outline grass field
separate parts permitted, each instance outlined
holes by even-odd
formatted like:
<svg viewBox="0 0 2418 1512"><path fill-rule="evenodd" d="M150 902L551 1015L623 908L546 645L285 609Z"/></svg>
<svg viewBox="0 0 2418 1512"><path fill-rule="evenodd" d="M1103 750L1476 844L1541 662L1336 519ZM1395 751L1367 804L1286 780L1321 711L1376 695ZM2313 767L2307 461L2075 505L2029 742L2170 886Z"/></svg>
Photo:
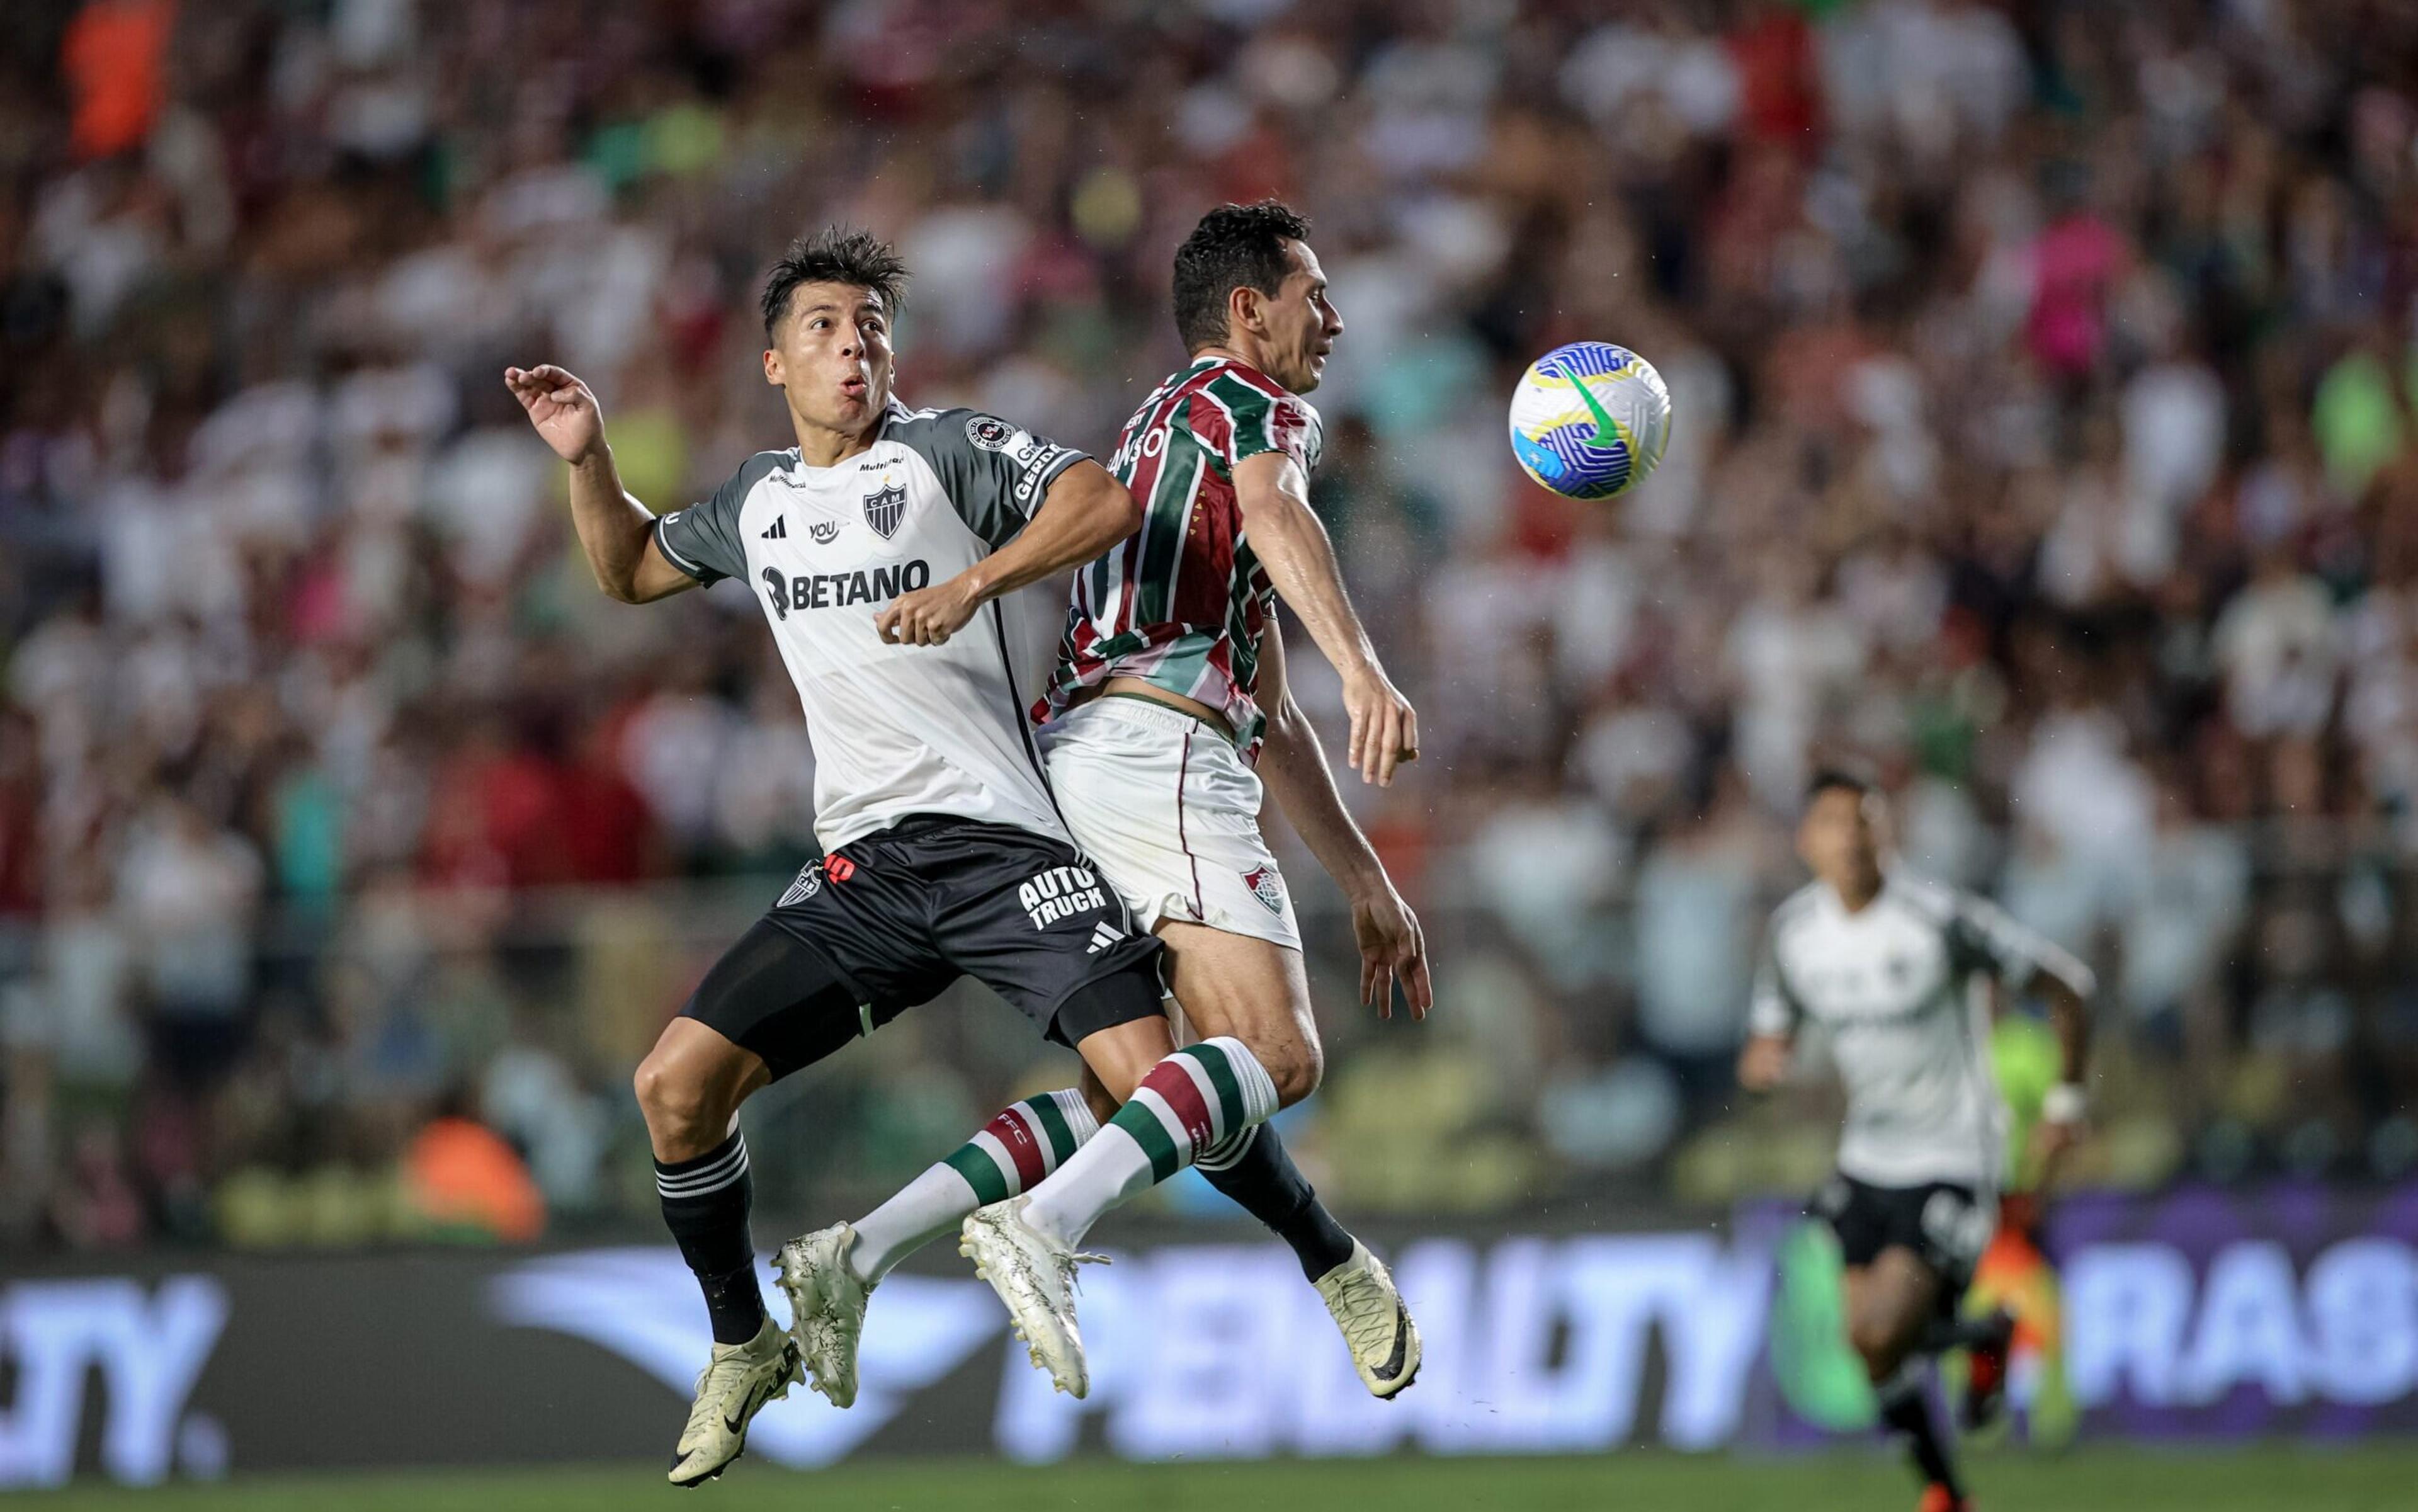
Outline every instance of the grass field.
<svg viewBox="0 0 2418 1512"><path fill-rule="evenodd" d="M804 1475L743 1463L723 1480L695 1493L671 1490L652 1466L387 1476L256 1478L140 1492L78 1488L8 1499L26 1512L147 1508L157 1512L394 1512L422 1508L476 1508L482 1512L619 1512L619 1508L682 1506L700 1512L810 1509L814 1512L1222 1512L1301 1508L1331 1512L1462 1512L1501 1507L1607 1512L1911 1512L1913 1487L1894 1457L1858 1454L1756 1460L1636 1453L1599 1459L1530 1460L1429 1459L1131 1466L1097 1460L1033 1470L985 1463L871 1463ZM2096 1449L2061 1456L1981 1456L1972 1466L1975 1494L1983 1512L2245 1512L2249 1509L2400 1512L2418 1506L2418 1447L2160 1451Z"/></svg>

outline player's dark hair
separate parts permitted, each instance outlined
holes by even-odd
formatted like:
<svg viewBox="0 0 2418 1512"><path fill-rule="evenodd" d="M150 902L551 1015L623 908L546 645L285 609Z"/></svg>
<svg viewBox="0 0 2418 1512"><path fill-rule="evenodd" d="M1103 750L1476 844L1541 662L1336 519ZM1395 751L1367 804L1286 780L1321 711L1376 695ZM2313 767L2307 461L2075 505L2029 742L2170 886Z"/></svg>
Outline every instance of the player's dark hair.
<svg viewBox="0 0 2418 1512"><path fill-rule="evenodd" d="M1225 204L1206 213L1175 252L1171 302L1179 334L1188 353L1223 342L1227 338L1229 299L1234 288L1247 286L1273 298L1290 270L1283 242L1308 238L1308 220L1273 197L1247 205Z"/></svg>
<svg viewBox="0 0 2418 1512"><path fill-rule="evenodd" d="M778 324L787 315L794 290L804 283L833 283L872 290L894 323L903 301L909 275L905 264L892 245L861 229L829 226L810 237L794 240L768 274L761 295L761 310L768 344L773 344Z"/></svg>
<svg viewBox="0 0 2418 1512"><path fill-rule="evenodd" d="M1805 801L1809 806L1826 793L1834 790L1850 792L1860 800L1877 790L1877 783L1867 774L1844 765L1828 765L1814 771L1806 785Z"/></svg>

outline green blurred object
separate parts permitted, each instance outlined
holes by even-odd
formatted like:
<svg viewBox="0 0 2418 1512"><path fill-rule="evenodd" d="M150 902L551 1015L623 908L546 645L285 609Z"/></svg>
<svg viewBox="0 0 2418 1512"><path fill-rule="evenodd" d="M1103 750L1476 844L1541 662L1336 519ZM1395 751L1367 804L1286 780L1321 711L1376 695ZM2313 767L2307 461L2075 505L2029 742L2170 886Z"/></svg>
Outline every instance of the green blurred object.
<svg viewBox="0 0 2418 1512"><path fill-rule="evenodd" d="M1990 1050L1995 1077L2009 1113L2006 1191L2029 1191L2038 1184L2040 1173L2034 1167L2029 1144L2046 1092L2058 1082L2062 1070L2062 1053L2054 1028L2043 1018L2025 1013L2006 1013L1999 1017L1991 1032Z"/></svg>
<svg viewBox="0 0 2418 1512"><path fill-rule="evenodd" d="M1810 1218L1792 1226L1775 1256L1778 1282L1770 1311L1767 1345L1773 1379L1788 1407L1810 1424L1835 1434L1870 1428L1876 1421L1876 1407L1865 1367L1848 1343L1844 1316L1844 1265L1836 1239L1827 1225Z"/></svg>
<svg viewBox="0 0 2418 1512"><path fill-rule="evenodd" d="M721 114L699 103L685 102L666 108L645 123L645 159L650 169L677 178L699 174L720 160L727 136Z"/></svg>
<svg viewBox="0 0 2418 1512"><path fill-rule="evenodd" d="M2349 353L2334 364L2318 384L2310 421L2333 487L2346 499L2357 499L2379 470L2400 455L2407 439L2406 419L2389 370L2374 353L2363 349Z"/></svg>
<svg viewBox="0 0 2418 1512"><path fill-rule="evenodd" d="M1535 1509L1603 1508L1611 1512L1859 1512L1913 1505L1913 1489L1897 1456L1859 1451L1775 1457L1686 1455L1652 1450L1533 1459L1401 1456L1360 1460L1127 1464L1094 1459L1041 1467L982 1461L865 1461L805 1473L782 1472L752 1454L712 1488L709 1504L725 1512L810 1506L820 1512L1061 1512L1133 1508L1160 1512L1278 1512L1337 1504L1384 1506L1390 1512L1531 1512ZM2418 1471L2418 1447L2383 1444L2316 1446L2088 1448L2058 1456L1987 1454L1970 1458L1967 1469L1979 1504L2012 1509L2120 1509L2124 1512L2267 1512L2279 1507L2372 1512L2406 1508ZM416 1512L432 1507L477 1507L482 1512L601 1512L680 1504L654 1462L616 1467L550 1466L487 1474L427 1472L390 1476L242 1477L222 1485L172 1484L140 1490L91 1486L17 1497L38 1512Z"/></svg>

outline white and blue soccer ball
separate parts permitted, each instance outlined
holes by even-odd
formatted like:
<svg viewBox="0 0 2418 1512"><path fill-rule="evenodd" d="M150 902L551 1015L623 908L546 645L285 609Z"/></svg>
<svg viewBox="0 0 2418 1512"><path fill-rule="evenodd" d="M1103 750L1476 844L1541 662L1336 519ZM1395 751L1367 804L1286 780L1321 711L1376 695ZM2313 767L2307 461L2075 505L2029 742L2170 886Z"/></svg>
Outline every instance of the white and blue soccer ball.
<svg viewBox="0 0 2418 1512"><path fill-rule="evenodd" d="M1515 390L1509 410L1509 437L1520 466L1538 484L1564 496L1585 500L1610 499L1641 482L1660 462L1670 432L1671 398L1661 376L1643 358L1621 346L1597 342L1574 342L1553 350L1529 367Z"/></svg>

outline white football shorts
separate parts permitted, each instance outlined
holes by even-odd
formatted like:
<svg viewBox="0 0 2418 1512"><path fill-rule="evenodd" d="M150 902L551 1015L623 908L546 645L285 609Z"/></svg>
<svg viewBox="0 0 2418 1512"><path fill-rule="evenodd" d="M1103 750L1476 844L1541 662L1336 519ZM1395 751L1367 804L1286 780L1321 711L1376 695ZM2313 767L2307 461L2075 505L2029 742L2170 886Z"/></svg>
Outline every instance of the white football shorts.
<svg viewBox="0 0 2418 1512"><path fill-rule="evenodd" d="M1200 924L1298 950L1300 938L1292 900L1258 824L1263 786L1229 740L1213 725L1182 711L1138 697L1110 695L1095 697L1040 726L1037 736L1050 785L1073 838L1124 897L1140 927L1151 928L1163 919Z"/></svg>

